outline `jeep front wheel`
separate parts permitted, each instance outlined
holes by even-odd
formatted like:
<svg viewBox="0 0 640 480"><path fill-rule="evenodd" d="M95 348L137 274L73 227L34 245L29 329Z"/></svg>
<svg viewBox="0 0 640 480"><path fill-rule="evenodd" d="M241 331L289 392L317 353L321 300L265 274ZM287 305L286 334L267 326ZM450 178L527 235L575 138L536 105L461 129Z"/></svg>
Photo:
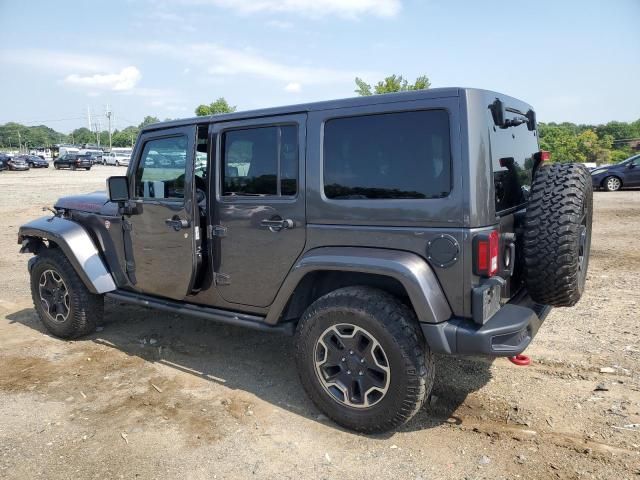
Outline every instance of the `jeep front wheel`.
<svg viewBox="0 0 640 480"><path fill-rule="evenodd" d="M415 314L395 297L378 289L356 286L342 288L329 293L315 301L305 312L298 326L296 336L296 361L301 382L311 399L322 412L344 427L367 433L384 432L405 423L419 411L430 392L434 381L434 364L433 357L420 330Z"/></svg>
<svg viewBox="0 0 640 480"><path fill-rule="evenodd" d="M39 252L30 273L32 297L36 311L45 327L55 336L63 338L74 338L91 333L102 320L104 306L102 296L91 293L85 286L63 253L58 248L46 248Z"/></svg>

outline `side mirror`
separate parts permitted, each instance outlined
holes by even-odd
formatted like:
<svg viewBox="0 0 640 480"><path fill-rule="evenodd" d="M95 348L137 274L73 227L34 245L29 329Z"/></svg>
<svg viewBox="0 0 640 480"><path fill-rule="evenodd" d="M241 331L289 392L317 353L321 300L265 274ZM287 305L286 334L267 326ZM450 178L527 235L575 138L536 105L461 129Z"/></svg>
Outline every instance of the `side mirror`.
<svg viewBox="0 0 640 480"><path fill-rule="evenodd" d="M129 200L128 180L126 176L112 176L107 179L107 185L109 197L110 201L115 202L124 202Z"/></svg>

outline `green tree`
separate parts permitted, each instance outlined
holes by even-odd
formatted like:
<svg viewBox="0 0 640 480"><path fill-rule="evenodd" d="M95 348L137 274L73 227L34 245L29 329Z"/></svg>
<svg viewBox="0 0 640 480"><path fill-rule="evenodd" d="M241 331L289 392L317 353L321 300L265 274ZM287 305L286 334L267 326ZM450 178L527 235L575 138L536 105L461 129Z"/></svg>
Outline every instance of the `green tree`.
<svg viewBox="0 0 640 480"><path fill-rule="evenodd" d="M380 81L373 87L373 92L371 85L367 83L359 77L355 77L356 88L355 92L360 96L368 96L374 94L381 94L398 92L403 91L418 90L422 90L430 88L431 84L427 76L423 75L418 77L412 85L401 75L397 75L393 74Z"/></svg>
<svg viewBox="0 0 640 480"><path fill-rule="evenodd" d="M138 126L139 129L141 129L148 125L160 122L159 118L158 118L154 116L145 116L142 122Z"/></svg>
<svg viewBox="0 0 640 480"><path fill-rule="evenodd" d="M138 127L130 126L122 130L113 132L112 137L112 147L132 147L136 141L139 131Z"/></svg>
<svg viewBox="0 0 640 480"><path fill-rule="evenodd" d="M228 103L224 97L220 97L213 102L208 105L204 104L199 105L195 110L195 114L198 116L204 116L221 114L226 113L231 113L236 111L236 106L232 106Z"/></svg>
<svg viewBox="0 0 640 480"><path fill-rule="evenodd" d="M74 144L82 144L87 143L92 144L97 142L97 138L95 134L86 127L82 127L72 131L70 135L71 139Z"/></svg>

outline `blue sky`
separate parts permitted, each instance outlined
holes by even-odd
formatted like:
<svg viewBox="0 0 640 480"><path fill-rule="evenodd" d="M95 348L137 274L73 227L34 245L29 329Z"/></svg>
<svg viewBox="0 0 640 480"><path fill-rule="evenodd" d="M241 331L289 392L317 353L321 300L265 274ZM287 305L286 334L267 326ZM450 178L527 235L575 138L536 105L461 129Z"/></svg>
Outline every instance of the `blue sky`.
<svg viewBox="0 0 640 480"><path fill-rule="evenodd" d="M412 79L421 74L429 75L433 87L468 86L497 90L533 104L541 121L570 121L582 123L602 123L611 120L632 121L640 117L640 0L595 1L591 0L546 1L354 0L123 0L75 2L0 0L0 123L19 121L28 124L45 124L64 132L87 125L87 106L106 128L105 105L110 103L116 128L139 123L145 114L165 119L192 116L195 107L223 95L240 110L352 96L355 75L372 82L394 72Z"/></svg>

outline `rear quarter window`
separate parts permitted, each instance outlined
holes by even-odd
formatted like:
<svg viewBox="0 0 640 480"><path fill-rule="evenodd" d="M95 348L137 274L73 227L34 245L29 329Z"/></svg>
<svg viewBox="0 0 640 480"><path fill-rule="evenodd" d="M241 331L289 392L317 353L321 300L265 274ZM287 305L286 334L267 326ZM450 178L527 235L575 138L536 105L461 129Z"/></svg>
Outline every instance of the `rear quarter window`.
<svg viewBox="0 0 640 480"><path fill-rule="evenodd" d="M495 195L495 210L499 213L515 208L525 203L529 194L532 178L533 156L539 150L537 132L528 130L526 123L517 126L504 129L494 126L489 110L487 114L490 127L491 152Z"/></svg>
<svg viewBox="0 0 640 480"><path fill-rule="evenodd" d="M451 189L451 158L448 113L444 110L426 110L420 111L387 113L331 119L325 122L324 131L323 160L324 193L328 199L417 199L440 198L448 195Z"/></svg>

